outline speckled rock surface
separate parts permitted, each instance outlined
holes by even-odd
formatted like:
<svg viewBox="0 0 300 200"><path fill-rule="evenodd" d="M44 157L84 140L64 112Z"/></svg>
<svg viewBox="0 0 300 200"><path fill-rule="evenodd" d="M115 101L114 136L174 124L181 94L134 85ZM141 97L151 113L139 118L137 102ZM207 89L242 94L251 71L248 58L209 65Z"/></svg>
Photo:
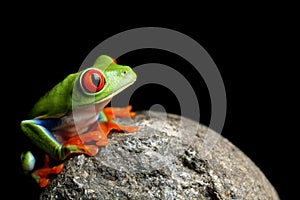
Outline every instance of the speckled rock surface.
<svg viewBox="0 0 300 200"><path fill-rule="evenodd" d="M215 199L280 199L273 187L264 175L250 159L226 139L210 129L191 120L175 115L167 115L163 113L143 111L138 113L134 119L119 119L120 123L129 124L135 124L139 126L139 132L132 134L123 134L112 133L109 138L110 144L101 148L96 157L88 157L84 155L75 156L65 161L65 167L61 174L57 175L41 194L39 199Z"/></svg>

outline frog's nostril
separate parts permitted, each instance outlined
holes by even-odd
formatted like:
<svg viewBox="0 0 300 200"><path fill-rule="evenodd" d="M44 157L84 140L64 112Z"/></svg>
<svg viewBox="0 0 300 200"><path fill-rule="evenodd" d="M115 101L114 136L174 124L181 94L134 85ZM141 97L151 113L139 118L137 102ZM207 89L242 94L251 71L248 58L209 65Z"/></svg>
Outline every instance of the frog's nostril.
<svg viewBox="0 0 300 200"><path fill-rule="evenodd" d="M128 72L124 70L123 73L123 75L126 75L127 73Z"/></svg>

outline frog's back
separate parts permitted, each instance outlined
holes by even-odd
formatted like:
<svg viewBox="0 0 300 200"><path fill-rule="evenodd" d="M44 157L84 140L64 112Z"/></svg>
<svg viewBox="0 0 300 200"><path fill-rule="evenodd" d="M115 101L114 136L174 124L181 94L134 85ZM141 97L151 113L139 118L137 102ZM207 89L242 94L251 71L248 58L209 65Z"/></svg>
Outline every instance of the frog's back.
<svg viewBox="0 0 300 200"><path fill-rule="evenodd" d="M42 97L39 100L33 107L33 108L30 113L30 117L35 118L56 118L61 116L67 113L71 110L72 104L72 100L71 102L73 89L74 84L77 74L70 74L62 81L56 85Z"/></svg>

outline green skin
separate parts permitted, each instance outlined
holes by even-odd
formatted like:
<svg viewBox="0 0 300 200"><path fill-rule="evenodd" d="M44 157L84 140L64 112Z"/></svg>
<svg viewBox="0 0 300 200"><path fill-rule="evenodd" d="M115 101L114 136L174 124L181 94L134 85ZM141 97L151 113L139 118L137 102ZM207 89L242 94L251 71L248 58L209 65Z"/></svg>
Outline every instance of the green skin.
<svg viewBox="0 0 300 200"><path fill-rule="evenodd" d="M64 125L68 124L73 115L76 116L76 111L78 116L86 116L78 121L79 129L90 125L96 121L90 119L96 119L110 99L130 85L134 83L136 79L136 75L130 67L116 64L109 56L101 55L96 61L92 67L101 71L105 79L105 83L103 87L100 91L92 93L81 87L82 83L81 74L91 68L86 69L76 73L68 75L64 80L56 85L37 102L30 113L31 120L25 120L21 122L21 129L30 139L35 145L56 160L64 160L70 152L80 153L81 151L73 146L69 147L65 147L54 137L49 136L49 130L38 122L45 119L58 119L63 122ZM25 172L33 170L35 163L34 155L29 151L21 155L22 165ZM60 126L61 131L64 126ZM105 117L101 120L105 121Z"/></svg>

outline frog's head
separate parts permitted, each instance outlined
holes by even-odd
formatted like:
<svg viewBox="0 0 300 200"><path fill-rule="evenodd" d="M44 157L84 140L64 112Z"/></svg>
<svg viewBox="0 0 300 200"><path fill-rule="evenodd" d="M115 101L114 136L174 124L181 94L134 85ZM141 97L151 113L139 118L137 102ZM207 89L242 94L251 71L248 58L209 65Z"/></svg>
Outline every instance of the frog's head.
<svg viewBox="0 0 300 200"><path fill-rule="evenodd" d="M73 109L75 109L86 105L103 103L107 104L111 99L114 96L135 82L137 77L133 70L130 67L116 64L116 61L110 57L105 55L101 55L96 61L93 66L82 71L77 74L77 76L74 87L72 100L73 102Z"/></svg>
<svg viewBox="0 0 300 200"><path fill-rule="evenodd" d="M42 118L55 118L63 116L67 113L83 107L97 105L97 111L100 111L111 99L114 96L135 82L136 78L136 75L130 67L116 64L114 60L108 56L102 54L96 61L92 67L86 69L76 73L68 75L63 81L59 83L43 96L39 100L34 106L30 114L31 117Z"/></svg>

